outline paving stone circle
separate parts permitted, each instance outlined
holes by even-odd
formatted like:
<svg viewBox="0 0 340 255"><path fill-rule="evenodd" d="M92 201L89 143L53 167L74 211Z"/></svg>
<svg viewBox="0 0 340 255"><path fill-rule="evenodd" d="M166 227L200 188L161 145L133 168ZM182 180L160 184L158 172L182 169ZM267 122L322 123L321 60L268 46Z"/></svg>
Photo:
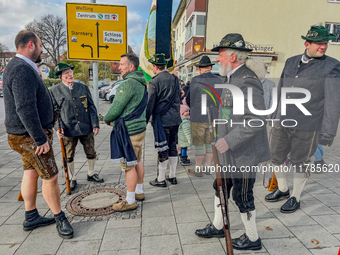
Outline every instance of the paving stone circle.
<svg viewBox="0 0 340 255"><path fill-rule="evenodd" d="M121 202L125 197L126 192L123 190L114 188L110 188L99 188L86 191L81 193L74 196L68 201L66 205L66 209L73 214L77 216L105 216L116 212L112 209L112 205L116 203Z"/></svg>
<svg viewBox="0 0 340 255"><path fill-rule="evenodd" d="M107 183L102 183L78 184L76 188L71 195L67 195L66 188L61 194L61 203L62 209L65 213L66 217L73 223L82 222L101 221L108 220L121 220L141 218L142 202L137 201L137 209L132 211L122 212L114 212L114 213L101 216L95 215L90 216L88 215L76 215L68 211L66 208L67 203L75 197L84 192L96 189L107 188L113 188L123 190L124 194L122 198L125 199L126 189L125 183ZM48 211L47 215L53 216L52 211ZM110 193L114 196L116 194ZM115 198L113 196L112 200ZM91 198L89 195L89 199Z"/></svg>

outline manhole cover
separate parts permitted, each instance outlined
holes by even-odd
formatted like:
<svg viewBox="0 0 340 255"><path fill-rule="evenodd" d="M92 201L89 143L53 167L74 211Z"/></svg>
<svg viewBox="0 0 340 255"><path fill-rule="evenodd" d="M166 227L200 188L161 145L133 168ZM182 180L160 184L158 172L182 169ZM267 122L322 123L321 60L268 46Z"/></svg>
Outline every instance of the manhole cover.
<svg viewBox="0 0 340 255"><path fill-rule="evenodd" d="M116 203L119 199L119 197L117 194L113 193L103 192L98 193L92 194L84 198L83 198L81 202L84 207L93 208L98 208L111 206Z"/></svg>
<svg viewBox="0 0 340 255"><path fill-rule="evenodd" d="M75 215L82 216L103 216L111 214L115 212L112 208L112 205L123 200L126 194L124 190L113 188L100 188L91 190L78 194L68 201L66 205L66 209L71 213Z"/></svg>

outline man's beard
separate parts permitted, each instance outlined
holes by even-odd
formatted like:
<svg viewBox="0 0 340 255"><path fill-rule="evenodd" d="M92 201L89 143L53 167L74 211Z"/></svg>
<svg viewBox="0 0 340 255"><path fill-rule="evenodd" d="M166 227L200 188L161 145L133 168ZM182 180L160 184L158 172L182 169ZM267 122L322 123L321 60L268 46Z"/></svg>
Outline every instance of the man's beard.
<svg viewBox="0 0 340 255"><path fill-rule="evenodd" d="M39 53L37 49L32 53L31 60L35 63L40 63L42 61L41 56L42 53Z"/></svg>
<svg viewBox="0 0 340 255"><path fill-rule="evenodd" d="M221 64L219 70L219 71L220 76L224 76L223 77L227 76L228 73L232 71L232 66L230 62L229 61L226 67Z"/></svg>

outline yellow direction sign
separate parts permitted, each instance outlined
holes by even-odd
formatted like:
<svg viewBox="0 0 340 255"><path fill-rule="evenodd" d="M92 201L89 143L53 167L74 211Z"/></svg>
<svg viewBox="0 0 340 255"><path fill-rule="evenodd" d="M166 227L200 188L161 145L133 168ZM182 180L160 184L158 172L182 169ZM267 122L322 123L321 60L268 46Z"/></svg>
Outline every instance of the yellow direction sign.
<svg viewBox="0 0 340 255"><path fill-rule="evenodd" d="M67 52L68 54L68 59L110 61L119 61L121 55L127 53L127 6L96 4L70 3L66 3Z"/></svg>

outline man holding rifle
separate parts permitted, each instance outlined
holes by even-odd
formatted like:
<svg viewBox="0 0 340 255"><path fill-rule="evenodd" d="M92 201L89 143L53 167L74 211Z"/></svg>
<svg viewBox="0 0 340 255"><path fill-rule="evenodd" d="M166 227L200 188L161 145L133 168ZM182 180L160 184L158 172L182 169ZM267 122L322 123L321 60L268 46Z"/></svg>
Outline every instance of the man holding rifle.
<svg viewBox="0 0 340 255"><path fill-rule="evenodd" d="M55 109L59 108L60 104L64 100L60 113L62 132L57 131L58 138L63 139L66 151L71 191L74 190L77 184L74 163L74 158L76 146L79 140L83 146L87 159L89 168L87 178L88 181L101 182L105 181L94 172L94 167L97 156L94 145L94 136L98 134L99 130L99 122L96 108L93 102L91 94L88 87L80 83L74 82L73 71L74 67L65 63L59 63L58 66L59 70L55 74L60 77L63 81L50 89L53 103Z"/></svg>
<svg viewBox="0 0 340 255"><path fill-rule="evenodd" d="M225 83L238 87L244 94L244 100L245 115L233 115L233 95L230 90L223 88L221 96L222 105L219 111L219 119L225 123L217 126L217 141L215 145L218 152L218 159L222 166L228 167L236 169L236 171L222 173L222 179L227 187L227 193L229 196L231 187L233 187L233 199L238 207L241 214L241 218L247 232L240 237L232 240L233 249L244 250L260 250L262 247L256 226L256 213L254 201L253 190L256 175L255 171L246 172L241 170L240 167L252 166L256 166L260 163L270 159L270 155L267 134L265 124L261 127L252 127L247 124L249 119L254 119L265 120L265 116L259 116L254 114L249 110L247 98L248 87L252 88L253 105L256 110L265 110L262 85L258 77L253 70L261 70L260 63L248 58L248 52L252 50L246 48L242 35L238 34L227 34L221 41L219 46L212 49L212 51L218 51L219 55L216 61L220 63L220 75L226 77ZM223 227L225 224L220 205L218 185L215 179L214 188L216 190L215 205L215 214L213 223L207 225L205 229L196 230L196 235L204 238L219 237L224 237ZM254 122L251 126L261 126Z"/></svg>
<svg viewBox="0 0 340 255"><path fill-rule="evenodd" d="M36 63L41 62L42 46L40 38L34 33L30 31L20 31L15 39L15 43L17 50L17 54L9 63L6 68L4 76L4 88L5 124L8 135L8 142L11 148L19 153L22 157L24 175L22 180L21 189L22 196L25 204L25 220L23 224L24 231L31 231L36 228L45 226L56 223L58 234L63 238L73 238L73 229L61 208L60 199L60 192L58 184L58 169L56 164L52 147L53 131L53 105L47 88L40 76ZM54 215L53 218L44 217L40 216L36 207L37 187L37 182L39 175L42 180L42 193L49 207Z"/></svg>

